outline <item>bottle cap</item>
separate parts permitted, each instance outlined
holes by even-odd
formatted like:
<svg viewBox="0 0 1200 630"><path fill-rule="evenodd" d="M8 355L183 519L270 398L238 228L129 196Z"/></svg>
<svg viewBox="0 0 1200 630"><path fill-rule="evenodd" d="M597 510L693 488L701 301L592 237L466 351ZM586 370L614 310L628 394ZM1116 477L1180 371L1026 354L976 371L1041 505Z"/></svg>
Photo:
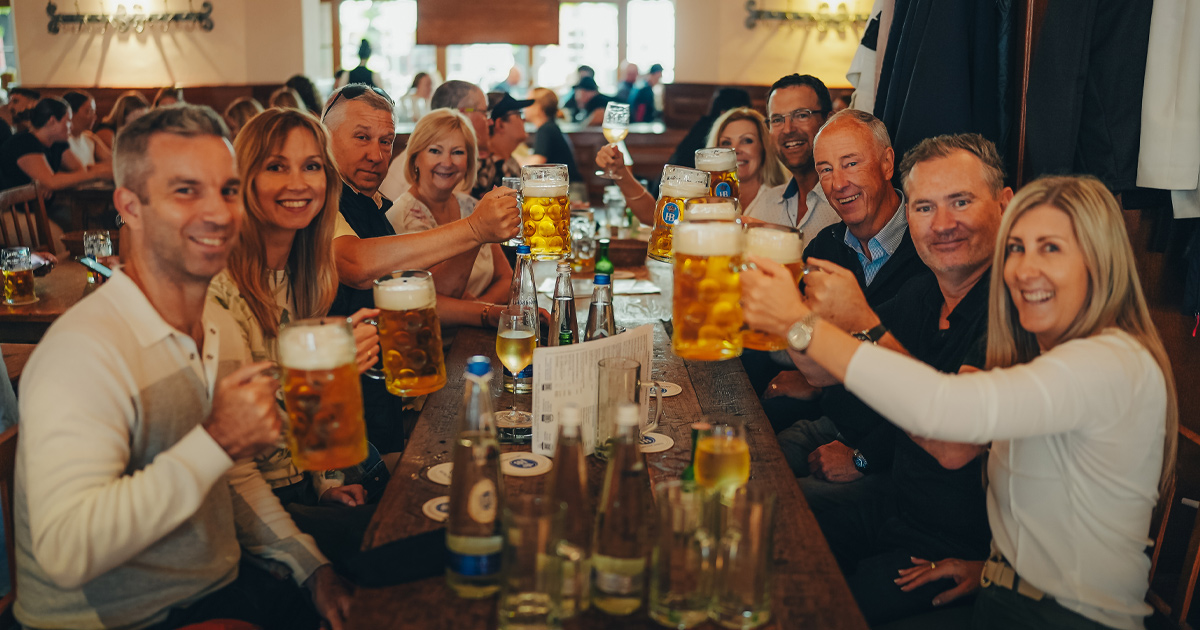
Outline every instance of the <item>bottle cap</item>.
<svg viewBox="0 0 1200 630"><path fill-rule="evenodd" d="M480 355L472 356L467 362L466 373L476 376L485 376L491 371L490 366L490 361L487 357Z"/></svg>
<svg viewBox="0 0 1200 630"><path fill-rule="evenodd" d="M581 424L581 418L579 408L576 406L572 405L564 408L562 411L559 419L562 426L570 426L579 427Z"/></svg>
<svg viewBox="0 0 1200 630"><path fill-rule="evenodd" d="M636 427L640 425L638 415L639 407L631 403L626 403L619 406L617 412L617 426L631 426Z"/></svg>
<svg viewBox="0 0 1200 630"><path fill-rule="evenodd" d="M611 283L610 277L606 274L597 274L594 276L593 283L595 285L610 285Z"/></svg>
<svg viewBox="0 0 1200 630"><path fill-rule="evenodd" d="M522 245L518 245L517 250L517 255L524 254L531 254L530 246L523 244Z"/></svg>
<svg viewBox="0 0 1200 630"><path fill-rule="evenodd" d="M610 244L610 239L608 238L601 238L600 240L599 238L599 243L606 246Z"/></svg>

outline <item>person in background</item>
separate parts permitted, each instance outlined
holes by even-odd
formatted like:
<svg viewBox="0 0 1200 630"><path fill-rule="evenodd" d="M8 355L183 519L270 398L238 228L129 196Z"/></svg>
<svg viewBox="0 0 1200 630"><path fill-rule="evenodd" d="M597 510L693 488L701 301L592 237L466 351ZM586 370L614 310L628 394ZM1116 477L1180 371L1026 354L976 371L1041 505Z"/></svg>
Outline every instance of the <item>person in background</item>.
<svg viewBox="0 0 1200 630"><path fill-rule="evenodd" d="M707 147L726 147L734 149L737 157L737 172L739 183L739 200L744 214L751 214L756 206L765 197L759 194L762 190L782 185L786 180L787 172L779 160L764 118L759 112L748 107L740 107L725 112L714 122L706 144Z"/></svg>
<svg viewBox="0 0 1200 630"><path fill-rule="evenodd" d="M12 126L6 130L0 128L0 146L17 131L31 131L28 119L28 113L37 103L41 98L41 93L33 89L16 86L8 89L8 114Z"/></svg>
<svg viewBox="0 0 1200 630"><path fill-rule="evenodd" d="M298 109L302 111L308 111L304 105L299 94L294 90L286 85L275 90L271 95L268 102L268 107L273 108L287 108Z"/></svg>
<svg viewBox="0 0 1200 630"><path fill-rule="evenodd" d="M521 177L521 164L513 155L514 151L527 140L528 135L525 129L524 109L533 104L533 100L516 100L507 93L495 92L489 94L489 117L490 137L488 145L497 164L499 177Z"/></svg>
<svg viewBox="0 0 1200 630"><path fill-rule="evenodd" d="M637 64L627 61L622 63L620 71L621 80L615 98L616 102L626 103L630 103L639 77L639 69ZM668 162L673 164L675 162Z"/></svg>
<svg viewBox="0 0 1200 630"><path fill-rule="evenodd" d="M739 88L725 87L714 91L707 113L694 123L666 163L695 168L695 151L710 145L708 139L714 123L718 117L730 110L736 108L748 108L752 106L751 100L748 92Z"/></svg>
<svg viewBox="0 0 1200 630"><path fill-rule="evenodd" d="M321 97L315 85L307 76L298 74L291 77L285 82L285 86L290 87L298 93L303 102L306 109L315 116L319 116L321 112Z"/></svg>
<svg viewBox="0 0 1200 630"><path fill-rule="evenodd" d="M335 87L339 88L351 84L364 84L382 89L384 85L378 74L368 68L367 64L373 53L372 47L368 40L363 38L360 43L357 55L359 59L359 64L336 79Z"/></svg>
<svg viewBox="0 0 1200 630"><path fill-rule="evenodd" d="M401 109L401 116L412 122L416 122L432 109L431 103L434 87L434 81L432 75L427 72L418 72L415 76L409 89L398 104Z"/></svg>
<svg viewBox="0 0 1200 630"><path fill-rule="evenodd" d="M237 98L226 107L223 116L231 135L231 139L235 139L243 126L251 119L263 111L262 105L254 97L244 96Z"/></svg>
<svg viewBox="0 0 1200 630"><path fill-rule="evenodd" d="M97 163L109 162L111 158L111 151L107 146L97 140L91 130L95 124L97 117L95 101L91 95L85 92L77 91L71 91L64 94L62 99L70 105L73 113L70 136L68 143L70 150L78 160L81 165L86 169Z"/></svg>
<svg viewBox="0 0 1200 630"><path fill-rule="evenodd" d="M159 89L152 102L152 108L171 106L179 103L184 103L183 89L178 87L164 87Z"/></svg>
<svg viewBox="0 0 1200 630"><path fill-rule="evenodd" d="M836 113L849 107L849 98L845 96L839 96L834 98L832 102L831 112Z"/></svg>
<svg viewBox="0 0 1200 630"><path fill-rule="evenodd" d="M150 109L150 104L141 93L135 90L130 90L123 93L117 98L109 112L97 125L95 133L96 138L111 150L116 133L122 128Z"/></svg>
<svg viewBox="0 0 1200 630"><path fill-rule="evenodd" d="M655 63L650 68L648 73L644 76L643 80L633 92L629 100L631 111L631 122L654 122L660 118L660 113L657 109L654 88L661 82L663 71L661 64Z"/></svg>
<svg viewBox="0 0 1200 630"><path fill-rule="evenodd" d="M570 179L572 183L584 181L575 161L574 148L569 138L562 132L557 123L558 113L558 98L552 90L539 87L530 92L533 103L524 109L525 121L536 127L532 149L532 154L527 160L526 164L567 164Z"/></svg>
<svg viewBox="0 0 1200 630"><path fill-rule="evenodd" d="M564 96L560 104L560 110L565 113L565 118L570 121L574 121L579 113L581 106L576 98L575 88L573 86ZM582 65L577 68L574 78L573 84L578 84L585 77L592 77L594 80L595 72L592 67L586 65Z"/></svg>
<svg viewBox="0 0 1200 630"><path fill-rule="evenodd" d="M36 182L46 190L54 191L81 183L112 177L112 168L110 163L94 164L88 169L83 166L73 152L68 150L71 131L72 114L70 106L61 99L49 97L41 99L29 113L29 119L33 132L18 132L0 148L0 189L8 189Z"/></svg>
<svg viewBox="0 0 1200 630"><path fill-rule="evenodd" d="M599 126L602 122L605 109L608 103L612 101L612 97L600 93L599 88L593 77L585 76L574 87L574 100L578 106L578 110L574 117L574 121L586 126Z"/></svg>
<svg viewBox="0 0 1200 630"><path fill-rule="evenodd" d="M473 127L466 117L453 109L436 109L418 122L405 149L407 158L405 162L411 187L397 199L386 215L397 234L420 233L469 217L478 203L472 196L456 191L464 179L470 178L476 172ZM498 326L501 311L506 307L513 272L499 244L491 243L469 250L431 268L438 293L437 312L444 326Z"/></svg>
<svg viewBox="0 0 1200 630"><path fill-rule="evenodd" d="M509 70L505 80L498 83L492 89L493 92L501 92L509 94L519 89L521 84L522 76L520 68L514 65Z"/></svg>
<svg viewBox="0 0 1200 630"><path fill-rule="evenodd" d="M433 95L431 104L434 109L447 108L455 109L466 116L475 129L478 167L474 185L470 190L470 194L479 200L501 183L499 162L492 153L490 146L490 128L487 97L478 86L462 81L450 80L439 86ZM410 171L407 167L403 167L404 177ZM406 182L405 191L412 182Z"/></svg>

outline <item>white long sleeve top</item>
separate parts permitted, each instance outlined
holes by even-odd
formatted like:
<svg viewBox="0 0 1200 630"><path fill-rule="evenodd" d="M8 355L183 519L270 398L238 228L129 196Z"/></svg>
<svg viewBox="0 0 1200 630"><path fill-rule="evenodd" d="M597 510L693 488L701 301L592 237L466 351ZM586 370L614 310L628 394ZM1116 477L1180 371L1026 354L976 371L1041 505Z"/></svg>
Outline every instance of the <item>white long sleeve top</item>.
<svg viewBox="0 0 1200 630"><path fill-rule="evenodd" d="M1164 444L1167 395L1163 373L1151 353L1126 332L1110 328L1097 335L1060 344L1027 364L962 375L946 375L900 354L867 343L857 350L846 371L846 387L897 425L917 435L949 441L992 444L989 460L988 516L996 545L1022 578L1055 598L1062 606L1105 625L1128 630L1141 629L1151 609L1144 601L1150 564L1146 554L1151 513L1156 502Z"/></svg>

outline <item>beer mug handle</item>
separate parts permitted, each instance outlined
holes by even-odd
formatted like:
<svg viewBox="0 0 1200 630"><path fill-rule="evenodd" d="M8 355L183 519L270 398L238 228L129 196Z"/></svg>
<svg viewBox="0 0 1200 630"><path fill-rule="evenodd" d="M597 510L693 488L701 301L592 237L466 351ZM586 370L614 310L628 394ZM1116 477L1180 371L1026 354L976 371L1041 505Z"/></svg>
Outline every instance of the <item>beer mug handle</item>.
<svg viewBox="0 0 1200 630"><path fill-rule="evenodd" d="M656 406L655 412L653 418L644 430L643 433L657 430L663 414L664 409L662 400L663 396L663 387L658 381L651 381L648 388L653 392Z"/></svg>
<svg viewBox="0 0 1200 630"><path fill-rule="evenodd" d="M556 548L556 554L566 562L570 562L574 569L573 575L575 576L574 584L570 586L575 590L572 594L577 607L589 596L588 577L584 572L584 564L585 552L579 547L565 540L560 540Z"/></svg>
<svg viewBox="0 0 1200 630"><path fill-rule="evenodd" d="M373 380L386 380L386 376L381 368L375 367L370 367L362 375ZM378 327L378 321L374 318L366 318L362 322L373 326ZM382 361L382 356L378 359Z"/></svg>

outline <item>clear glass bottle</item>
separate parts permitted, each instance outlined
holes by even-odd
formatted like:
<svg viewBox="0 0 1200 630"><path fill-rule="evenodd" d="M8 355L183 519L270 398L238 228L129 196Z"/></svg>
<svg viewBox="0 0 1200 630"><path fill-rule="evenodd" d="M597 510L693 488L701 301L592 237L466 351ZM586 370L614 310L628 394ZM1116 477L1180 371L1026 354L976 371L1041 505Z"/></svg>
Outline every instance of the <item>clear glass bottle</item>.
<svg viewBox="0 0 1200 630"><path fill-rule="evenodd" d="M607 236L614 236L619 228L625 224L625 217L626 201L618 185L610 185L605 187L603 199L605 211L596 215L602 228L600 234Z"/></svg>
<svg viewBox="0 0 1200 630"><path fill-rule="evenodd" d="M558 435L553 458L553 466L547 486L550 497L565 504L566 510L563 534L565 540L583 550L591 550L592 539L593 510L587 484L587 467L581 435L581 419L578 407L569 406L560 414ZM572 565L564 563L563 588L563 612L565 618L588 608L589 601L585 595L589 592L588 583L591 563L585 556L582 565L582 574L575 574ZM583 601L575 602L575 593L585 593Z"/></svg>
<svg viewBox="0 0 1200 630"><path fill-rule="evenodd" d="M557 276L554 291L548 342L549 346L567 345L579 342L578 326L574 294L571 279L571 265L567 262L558 262L557 267Z"/></svg>
<svg viewBox="0 0 1200 630"><path fill-rule="evenodd" d="M606 471L595 523L593 540L591 593L592 605L611 615L628 615L639 609L644 599L652 517L654 513L645 462L638 446L639 434L638 406L627 403L618 410L617 435Z"/></svg>
<svg viewBox="0 0 1200 630"><path fill-rule="evenodd" d="M594 288L586 326L585 341L614 336L616 332L616 328L613 310L611 280L609 275L597 274L594 278Z"/></svg>
<svg viewBox="0 0 1200 630"><path fill-rule="evenodd" d="M536 312L538 307L535 278L533 272L533 261L529 246L522 244L517 247L517 262L510 287L509 302L509 308L524 307L531 308ZM523 394L532 392L533 382L533 367L532 363L515 376L502 366L504 372L503 385L506 391Z"/></svg>
<svg viewBox="0 0 1200 630"><path fill-rule="evenodd" d="M500 452L492 411L489 387L491 371L489 358L476 356L468 360L464 377L466 385L458 422L458 431L454 444L446 541L448 552L446 575L448 585L462 598L483 598L494 594L499 588L502 541L500 517L503 492L503 481L500 471Z"/></svg>

